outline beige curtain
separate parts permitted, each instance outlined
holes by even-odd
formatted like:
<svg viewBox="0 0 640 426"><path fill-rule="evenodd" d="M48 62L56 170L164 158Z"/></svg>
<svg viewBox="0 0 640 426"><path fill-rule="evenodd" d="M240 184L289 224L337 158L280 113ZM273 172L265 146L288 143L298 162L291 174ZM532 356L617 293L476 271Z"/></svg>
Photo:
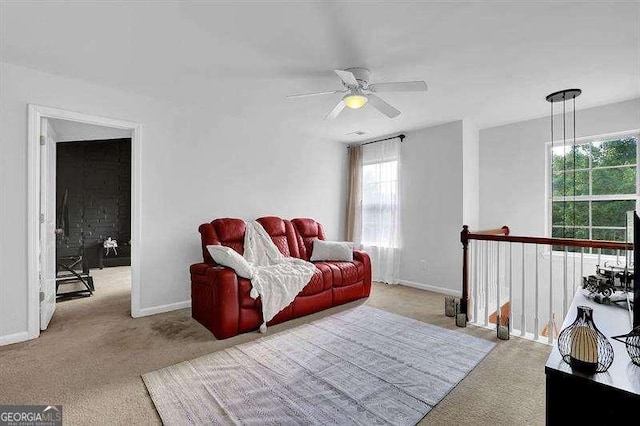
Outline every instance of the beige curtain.
<svg viewBox="0 0 640 426"><path fill-rule="evenodd" d="M346 240L355 242L357 248L360 244L361 230L361 224L362 180L362 146L353 146L349 148L349 180L346 225Z"/></svg>

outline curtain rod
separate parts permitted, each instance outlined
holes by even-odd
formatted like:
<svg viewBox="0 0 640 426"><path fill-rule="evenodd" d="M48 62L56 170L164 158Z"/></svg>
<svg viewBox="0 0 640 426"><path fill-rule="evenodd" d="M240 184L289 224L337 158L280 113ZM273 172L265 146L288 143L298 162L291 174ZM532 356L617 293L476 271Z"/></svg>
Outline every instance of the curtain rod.
<svg viewBox="0 0 640 426"><path fill-rule="evenodd" d="M398 138L400 139L400 142L403 142L404 138L406 138L406 134L399 134L399 135L391 137L389 137L377 140L366 142L361 144L355 145L353 146L362 146L374 143L376 143L393 139ZM347 149L351 148L351 145L347 145Z"/></svg>

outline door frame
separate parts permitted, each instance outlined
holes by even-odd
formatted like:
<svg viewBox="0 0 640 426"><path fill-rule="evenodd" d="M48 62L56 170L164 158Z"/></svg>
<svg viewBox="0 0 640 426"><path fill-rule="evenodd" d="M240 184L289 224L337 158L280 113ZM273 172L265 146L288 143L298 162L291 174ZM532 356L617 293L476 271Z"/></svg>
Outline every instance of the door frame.
<svg viewBox="0 0 640 426"><path fill-rule="evenodd" d="M39 259L40 237L39 232L40 210L40 135L41 118L60 119L114 128L130 130L131 134L132 163L131 174L132 195L131 200L131 235L132 239L131 256L131 317L140 317L140 281L139 277L141 230L141 165L142 124L123 120L85 114L51 107L29 104L28 109L27 162L28 169L27 208L27 241L28 267L27 284L28 340L38 337L40 333L40 306Z"/></svg>

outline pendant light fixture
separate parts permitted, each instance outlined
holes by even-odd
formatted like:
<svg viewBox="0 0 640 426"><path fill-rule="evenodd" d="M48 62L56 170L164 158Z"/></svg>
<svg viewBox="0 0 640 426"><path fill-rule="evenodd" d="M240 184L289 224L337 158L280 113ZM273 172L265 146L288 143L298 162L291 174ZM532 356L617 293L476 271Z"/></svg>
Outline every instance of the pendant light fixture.
<svg viewBox="0 0 640 426"><path fill-rule="evenodd" d="M562 194L563 198L562 205L562 238L566 238L567 195L566 168L567 152L566 148L568 139L572 145L573 163L572 171L573 183L573 210L572 237L576 238L576 207L575 203L576 189L576 150L575 146L576 138L576 121L575 98L582 93L581 89L566 89L549 94L546 99L551 105L550 120L551 124L551 195L553 200L554 181L554 150L556 137L554 123L554 104L558 103L562 103L562 145L563 149L562 170ZM572 114L572 119L570 129L572 128L572 134L567 138L567 102L570 101ZM553 217L553 201L552 202L552 219Z"/></svg>

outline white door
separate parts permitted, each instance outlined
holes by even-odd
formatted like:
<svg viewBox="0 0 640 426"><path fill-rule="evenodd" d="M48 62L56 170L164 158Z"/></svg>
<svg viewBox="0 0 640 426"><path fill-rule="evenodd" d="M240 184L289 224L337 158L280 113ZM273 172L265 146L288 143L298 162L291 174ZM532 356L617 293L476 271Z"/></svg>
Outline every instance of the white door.
<svg viewBox="0 0 640 426"><path fill-rule="evenodd" d="M40 314L40 329L45 330L48 326L56 307L56 213L56 145L54 132L47 119L42 119L40 145L41 151L40 183L41 187L40 198Z"/></svg>

